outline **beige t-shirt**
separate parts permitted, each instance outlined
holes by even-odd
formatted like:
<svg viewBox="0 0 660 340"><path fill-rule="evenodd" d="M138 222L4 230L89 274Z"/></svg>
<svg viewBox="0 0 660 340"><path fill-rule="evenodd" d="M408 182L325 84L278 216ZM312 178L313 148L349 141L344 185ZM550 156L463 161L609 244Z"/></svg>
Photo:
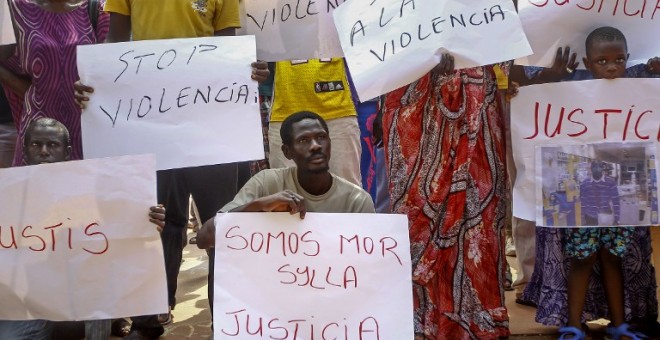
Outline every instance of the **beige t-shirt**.
<svg viewBox="0 0 660 340"><path fill-rule="evenodd" d="M226 212L259 198L274 194L287 189L296 192L305 198L305 204L307 212L341 213L375 213L373 202L369 194L360 187L332 174L333 182L329 191L322 195L313 195L305 191L297 181L297 167L289 167L287 168L269 169L263 170L250 179L237 194L234 199L223 207L220 211Z"/></svg>

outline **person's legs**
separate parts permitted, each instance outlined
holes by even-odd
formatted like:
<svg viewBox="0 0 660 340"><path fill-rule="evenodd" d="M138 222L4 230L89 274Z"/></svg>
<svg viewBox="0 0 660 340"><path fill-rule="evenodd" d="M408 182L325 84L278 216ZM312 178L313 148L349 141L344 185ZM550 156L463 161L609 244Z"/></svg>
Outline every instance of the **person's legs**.
<svg viewBox="0 0 660 340"><path fill-rule="evenodd" d="M13 160L17 136L17 132L15 126L11 123L7 124L0 124L0 168L4 168L11 167ZM2 91L1 87L0 91Z"/></svg>
<svg viewBox="0 0 660 340"><path fill-rule="evenodd" d="M111 332L112 319L106 319L104 320L91 320L85 321L85 340L105 340L109 339Z"/></svg>
<svg viewBox="0 0 660 340"><path fill-rule="evenodd" d="M568 326L579 328L581 327L581 319L587 292L589 279L596 261L599 244L598 240L599 236L599 232L598 228L575 228L567 230L566 248L565 249L567 257L571 258L570 269L567 282L568 308Z"/></svg>
<svg viewBox="0 0 660 340"><path fill-rule="evenodd" d="M131 329L131 333L126 339L156 339L161 336L164 332L164 327L159 323L157 315L144 315L142 316L137 316L131 317L132 321Z"/></svg>
<svg viewBox="0 0 660 340"><path fill-rule="evenodd" d="M358 114L357 119L360 131L359 139L361 146L360 167L361 177L361 181L363 185L363 189L369 193L374 201L376 200L377 191L376 184L376 179L377 175L375 169L376 159L376 147L373 142L373 124L378 112L378 101L368 101L366 102L357 103L356 108Z"/></svg>
<svg viewBox="0 0 660 340"><path fill-rule="evenodd" d="M607 249L603 247L599 250L598 255L600 263L604 290L607 300L610 319L613 326L617 327L625 322L624 317L624 303L623 280L621 264L621 258L613 254Z"/></svg>
<svg viewBox="0 0 660 340"><path fill-rule="evenodd" d="M199 214L197 210L198 210L195 202L191 196L190 200L189 211L189 215L190 217L188 221L188 228L192 227L192 230L195 234L189 239L189 243L192 244L196 244L196 233L198 232L201 225L198 218Z"/></svg>
<svg viewBox="0 0 660 340"><path fill-rule="evenodd" d="M377 213L391 213L389 190L389 183L385 161L385 153L383 147L375 148L375 156L376 160L375 169L376 195L374 204Z"/></svg>
<svg viewBox="0 0 660 340"><path fill-rule="evenodd" d="M568 276L568 325L579 328L581 327L581 317L584 306L588 285L589 278L592 272L596 260L597 258L595 253L585 259L573 258L571 262L571 267Z"/></svg>
<svg viewBox="0 0 660 340"><path fill-rule="evenodd" d="M633 239L634 229L629 227L608 227L599 229L599 242L601 246L598 253L602 275L602 280L608 306L610 320L613 326L617 327L625 322L624 298L623 277L622 258L625 254L629 243Z"/></svg>
<svg viewBox="0 0 660 340"><path fill-rule="evenodd" d="M224 164L184 169L185 180L196 204L199 213L198 218L202 224L215 216L220 209L226 204L231 201L238 192L250 178L250 162L240 162L238 163ZM212 312L213 301L214 255L213 248L209 253L209 267L208 286L209 302Z"/></svg>
<svg viewBox="0 0 660 340"><path fill-rule="evenodd" d="M126 318L120 318L112 320L111 327L111 334L114 336L120 337L122 338L126 336L130 333L131 325Z"/></svg>
<svg viewBox="0 0 660 340"><path fill-rule="evenodd" d="M46 320L9 321L4 320L0 320L0 339L25 340L50 340L53 326L51 322Z"/></svg>
<svg viewBox="0 0 660 340"><path fill-rule="evenodd" d="M521 219L512 216L511 224L513 244L518 265L518 275L512 285L515 290L517 299L521 297L524 290L527 284L530 280L534 271L536 255L536 229L535 222ZM510 128L510 113L509 104L506 100L502 100L503 110L505 113L506 135L506 149L508 179L511 191L514 187L517 173L513 156ZM510 202L514 201L511 196Z"/></svg>
<svg viewBox="0 0 660 340"><path fill-rule="evenodd" d="M209 219L214 217L221 208L233 199L238 192L250 177L250 169L249 162L241 162L237 163L214 165L183 169L184 180L195 202L199 214L198 219L202 224Z"/></svg>
<svg viewBox="0 0 660 340"><path fill-rule="evenodd" d="M171 170L157 171L158 198L158 202L164 205L166 209L165 225L161 235L163 247L167 281L168 293L168 305L173 309L176 303L176 299L177 281L182 259L182 252L185 241L184 234L185 236L188 214L189 190L181 169L175 169Z"/></svg>
<svg viewBox="0 0 660 340"><path fill-rule="evenodd" d="M207 289L210 311L213 316L214 296L214 278L215 252L215 248L211 248L207 250L207 254L209 258L209 272L207 280Z"/></svg>
<svg viewBox="0 0 660 340"><path fill-rule="evenodd" d="M270 168L283 168L296 165L295 163L285 157L281 149L282 141L280 135L280 130L283 122L270 122L268 132L269 154L269 160Z"/></svg>
<svg viewBox="0 0 660 340"><path fill-rule="evenodd" d="M530 280L534 271L536 255L536 227L534 222L521 219L514 217L512 226L514 246L516 250L516 260L518 263L518 271L516 279L513 283L513 287L516 292L516 298L520 298L527 284Z"/></svg>
<svg viewBox="0 0 660 340"><path fill-rule="evenodd" d="M165 259L165 265L168 293L168 306L172 309L174 309L176 302L176 292L178 284L177 282L182 260L183 243L185 242L184 234L185 230L179 226L173 226L170 224L166 223L165 227L161 233L161 238Z"/></svg>
<svg viewBox="0 0 660 340"><path fill-rule="evenodd" d="M163 170L157 172L157 195L158 203L164 205L166 209L165 226L160 235L163 247L168 293L168 304L170 308L174 308L176 301L177 280L182 258L185 228L187 221L187 206L189 194L184 184L176 173L181 170ZM160 321L171 321L169 312L161 317L154 315L132 316L132 321L130 338L157 338L165 332Z"/></svg>
<svg viewBox="0 0 660 340"><path fill-rule="evenodd" d="M332 147L329 167L331 172L361 187L362 188L360 168L361 149L360 138L360 131L356 116L350 116L329 120L327 121Z"/></svg>

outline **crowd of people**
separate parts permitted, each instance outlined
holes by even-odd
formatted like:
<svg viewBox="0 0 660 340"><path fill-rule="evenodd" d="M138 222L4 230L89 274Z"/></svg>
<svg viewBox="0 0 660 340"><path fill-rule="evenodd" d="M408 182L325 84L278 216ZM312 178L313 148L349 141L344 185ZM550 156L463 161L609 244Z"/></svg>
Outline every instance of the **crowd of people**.
<svg viewBox="0 0 660 340"><path fill-rule="evenodd" d="M170 312L161 315L127 316L132 319L85 321L86 339L107 339L111 333L133 339L155 339L162 335L176 305L177 280L186 236L190 196L194 199L202 225L195 243L209 255L209 298L212 302L215 229L213 218L218 212L263 211L286 211L304 218L305 212L396 213L408 216L411 249L415 339L492 339L509 337L509 315L504 302L504 290L515 289L516 303L537 307L536 321L558 327L563 339L586 339L586 321L607 317L611 339L640 339L645 335L660 335L655 275L651 259L651 241L649 227L617 227L591 228L557 229L536 227L534 222L510 217L511 181L515 176L508 136L509 102L519 86L574 80L658 77L660 60L655 57L645 64L626 67L629 54L625 36L615 27L600 27L586 37L586 55L578 56L567 47L558 49L553 65L544 68L514 65L512 61L466 69L455 69L453 55L444 53L439 64L419 80L367 103L359 103L352 89L349 71L341 58L252 63L252 79L259 82L266 160L159 171L157 177L158 204L150 209L149 218L156 226L162 239ZM83 159L80 118L81 109L94 91L94 84L80 84L76 67L76 47L80 45L144 40L234 35L240 24L238 0L8 0L17 44L0 46L0 159L0 167L19 166ZM0 339L50 339L53 323L46 320L0 321ZM611 179L596 160L591 163L591 179L579 186L583 195L602 190ZM515 282L507 275L506 228L511 228L520 271ZM602 209L618 209L618 202L602 200L581 211L589 225L599 225L596 214ZM586 70L576 70L581 56Z"/></svg>

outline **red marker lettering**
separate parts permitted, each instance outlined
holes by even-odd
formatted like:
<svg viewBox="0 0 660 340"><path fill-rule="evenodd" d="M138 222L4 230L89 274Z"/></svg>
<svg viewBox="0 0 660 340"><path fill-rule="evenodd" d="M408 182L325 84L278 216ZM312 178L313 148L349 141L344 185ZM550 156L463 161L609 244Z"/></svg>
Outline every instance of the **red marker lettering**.
<svg viewBox="0 0 660 340"><path fill-rule="evenodd" d="M46 248L46 244L45 240L41 237L37 235L32 235L26 234L26 230L34 228L32 226L28 226L23 229L22 234L23 238L36 238L40 240L42 244L41 248L34 248L31 244L29 248L31 250L40 252L45 250Z"/></svg>
<svg viewBox="0 0 660 340"><path fill-rule="evenodd" d="M104 238L103 239L105 244L102 250L98 251L93 251L86 249L88 248L83 248L86 252L97 255L103 254L107 251L109 247L109 243L107 238L106 235L101 232L95 231L97 232L90 232L90 229L94 227L99 227L98 223L90 223L85 229L85 235L90 236L95 236L99 235Z"/></svg>
<svg viewBox="0 0 660 340"><path fill-rule="evenodd" d="M599 110L595 110L596 115L597 114L603 114L603 138L607 140L607 132L608 118L610 113L617 114L623 113L622 112L622 110L618 109L601 109Z"/></svg>

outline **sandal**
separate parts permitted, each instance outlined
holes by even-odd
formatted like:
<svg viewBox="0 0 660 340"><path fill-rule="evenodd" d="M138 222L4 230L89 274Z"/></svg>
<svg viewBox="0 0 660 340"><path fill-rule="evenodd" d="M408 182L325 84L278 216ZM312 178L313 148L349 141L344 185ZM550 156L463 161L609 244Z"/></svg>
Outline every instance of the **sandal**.
<svg viewBox="0 0 660 340"><path fill-rule="evenodd" d="M536 303L531 301L525 300L522 298L516 298L515 301L515 303L526 306L537 308L537 304Z"/></svg>
<svg viewBox="0 0 660 340"><path fill-rule="evenodd" d="M618 327L610 326L607 327L606 331L610 337L614 340L619 340L623 337L627 337L632 340L641 340L649 338L642 333L636 332L630 330L630 325L626 323L621 323Z"/></svg>
<svg viewBox="0 0 660 340"><path fill-rule="evenodd" d="M568 326L566 326L559 329L560 334L559 340L585 340L586 338L586 333L582 330L576 327Z"/></svg>
<svg viewBox="0 0 660 340"><path fill-rule="evenodd" d="M131 330L131 326L129 322L125 319L123 318L119 318L121 319L115 319L112 321L111 328L111 335L122 338L127 336L129 335Z"/></svg>
<svg viewBox="0 0 660 340"><path fill-rule="evenodd" d="M158 314L157 319L158 323L161 325L167 325L173 322L173 317L171 311L165 314Z"/></svg>

